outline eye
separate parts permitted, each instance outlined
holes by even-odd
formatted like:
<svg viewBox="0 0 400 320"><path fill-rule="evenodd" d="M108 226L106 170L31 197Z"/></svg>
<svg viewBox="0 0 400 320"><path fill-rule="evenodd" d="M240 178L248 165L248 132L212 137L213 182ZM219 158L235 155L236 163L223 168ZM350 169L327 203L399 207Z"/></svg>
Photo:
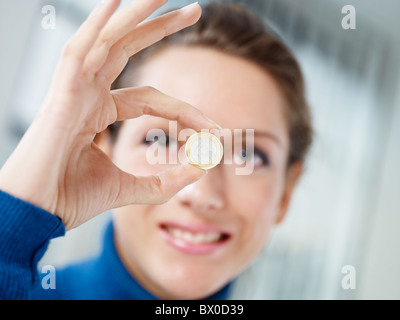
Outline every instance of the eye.
<svg viewBox="0 0 400 320"><path fill-rule="evenodd" d="M164 134L160 135L147 136L145 137L142 142L147 145L151 145L155 143L163 147L170 147L177 143L176 142L176 141L168 135Z"/></svg>
<svg viewBox="0 0 400 320"><path fill-rule="evenodd" d="M268 157L266 153L259 149L255 147L253 148L249 148L247 151L246 148L242 148L239 152L234 155L234 162L237 164L241 165L247 162L252 161L254 162L254 166L255 168L262 167L266 167L270 165L270 162Z"/></svg>

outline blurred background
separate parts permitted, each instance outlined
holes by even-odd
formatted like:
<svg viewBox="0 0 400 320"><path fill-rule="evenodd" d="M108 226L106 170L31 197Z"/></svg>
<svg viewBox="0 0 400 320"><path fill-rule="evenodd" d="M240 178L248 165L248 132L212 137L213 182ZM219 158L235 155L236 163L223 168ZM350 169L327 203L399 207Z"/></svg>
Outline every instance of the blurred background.
<svg viewBox="0 0 400 320"><path fill-rule="evenodd" d="M400 230L400 148L400 37L398 31L400 27L400 0L248 0L240 2L254 9L280 33L298 57L306 77L308 98L312 109L316 134L306 172L297 190L287 220L274 231L270 244L263 254L236 282L231 298L240 299L400 299ZM64 44L100 0L57 0L0 0L0 162L1 166L14 149L39 108L47 90ZM65 237L53 240L41 263L62 266L97 253L100 249L103 225L110 219L110 213L105 213L86 224L67 233ZM51 4L56 10L56 29L42 29L42 7ZM341 11L345 5L352 5L356 11L356 29L344 30L341 20L347 15ZM342 285L348 265L353 266L355 273L355 289L346 289ZM170 0L165 8L184 6L192 1ZM131 2L123 0L121 9ZM200 5L209 1L199 0Z"/></svg>

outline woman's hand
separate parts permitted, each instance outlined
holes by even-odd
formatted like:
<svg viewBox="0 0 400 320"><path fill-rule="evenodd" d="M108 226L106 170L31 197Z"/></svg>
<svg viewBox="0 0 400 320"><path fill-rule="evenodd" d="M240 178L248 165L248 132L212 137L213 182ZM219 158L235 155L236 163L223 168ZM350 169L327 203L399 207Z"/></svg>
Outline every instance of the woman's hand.
<svg viewBox="0 0 400 320"><path fill-rule="evenodd" d="M40 111L14 152L0 171L0 189L24 200L32 203L60 217L68 230L109 209L135 203L163 203L186 185L200 178L206 172L189 165L182 165L154 176L136 177L120 170L93 142L95 135L104 130L113 122L148 114L179 121L183 125L197 130L202 128L209 129L217 127L194 108L165 95L152 88L135 88L110 91L111 84L123 69L131 55L168 35L193 24L200 18L201 10L197 3L145 22L141 22L167 1L163 0L138 0L122 11L113 15L119 4L120 0L104 0L92 13L66 45L52 84Z"/></svg>

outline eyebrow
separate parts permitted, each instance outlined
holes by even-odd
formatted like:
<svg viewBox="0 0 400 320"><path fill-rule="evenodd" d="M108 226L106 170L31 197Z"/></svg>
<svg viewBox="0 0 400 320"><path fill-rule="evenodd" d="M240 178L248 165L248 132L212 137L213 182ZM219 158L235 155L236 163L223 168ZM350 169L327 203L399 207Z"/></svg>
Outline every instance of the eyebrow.
<svg viewBox="0 0 400 320"><path fill-rule="evenodd" d="M263 131L256 131L255 129L254 134L256 136L265 137L270 139L277 143L280 146L282 146L282 143L280 139L275 135L269 132Z"/></svg>
<svg viewBox="0 0 400 320"><path fill-rule="evenodd" d="M254 128L254 136L257 137L257 136L260 137L267 138L275 142L278 146L282 147L283 145L281 140L274 134L270 132L266 131L262 131L256 130ZM245 136L246 136L246 131L244 128L242 131L242 137Z"/></svg>

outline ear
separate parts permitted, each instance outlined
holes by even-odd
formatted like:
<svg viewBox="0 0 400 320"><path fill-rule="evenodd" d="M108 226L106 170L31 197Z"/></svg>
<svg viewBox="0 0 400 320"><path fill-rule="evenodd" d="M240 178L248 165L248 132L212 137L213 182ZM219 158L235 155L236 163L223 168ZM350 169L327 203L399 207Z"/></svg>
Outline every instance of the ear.
<svg viewBox="0 0 400 320"><path fill-rule="evenodd" d="M94 139L94 143L109 157L112 158L112 140L110 134L109 129L107 129L97 134L96 135Z"/></svg>
<svg viewBox="0 0 400 320"><path fill-rule="evenodd" d="M286 215L289 206L293 193L295 187L303 171L303 162L293 162L288 169L286 177L286 182L280 205L279 212L275 220L275 224L281 223Z"/></svg>

